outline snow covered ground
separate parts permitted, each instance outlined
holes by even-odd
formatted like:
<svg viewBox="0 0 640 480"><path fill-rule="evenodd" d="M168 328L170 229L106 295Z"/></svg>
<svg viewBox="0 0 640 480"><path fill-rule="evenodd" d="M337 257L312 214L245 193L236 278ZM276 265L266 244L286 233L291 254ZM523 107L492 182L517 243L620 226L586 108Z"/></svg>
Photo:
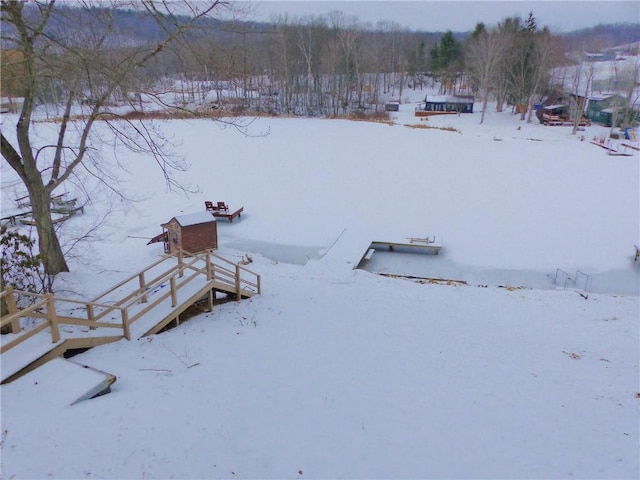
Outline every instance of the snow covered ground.
<svg viewBox="0 0 640 480"><path fill-rule="evenodd" d="M573 137L570 128L523 123L510 113L490 112L481 126L478 113L418 120L412 111L425 92L408 92L393 125L318 119L257 119L250 127L253 137L201 120L161 122L164 131L174 136L192 168L178 177L199 191L188 195L168 191L154 162L122 152L129 173L120 175L119 188L140 200L128 211L87 179L84 186L93 193L83 215L66 222L64 236L67 241L110 213L96 237L76 248L70 272L56 281L57 290L89 298L159 257L161 244L145 245L172 216L201 211L206 199L245 207L240 221L218 223L220 254L237 262L247 253L254 260L248 267L262 275L263 294L247 301L226 303L161 335L94 348L74 360L118 376L111 394L67 407L47 401L52 392L40 392L32 376L2 387L2 477L7 478L633 478L639 477L639 262L633 262L633 245L640 241L640 164L638 156L610 156L588 141L608 130L593 126ZM372 240L438 235L443 242L440 256L378 256L378 271L465 280L468 285L422 284L353 269ZM557 270L586 273L592 279L588 293L579 285L553 284ZM21 194L5 164L2 168L3 208ZM455 131L416 127L452 127Z"/></svg>

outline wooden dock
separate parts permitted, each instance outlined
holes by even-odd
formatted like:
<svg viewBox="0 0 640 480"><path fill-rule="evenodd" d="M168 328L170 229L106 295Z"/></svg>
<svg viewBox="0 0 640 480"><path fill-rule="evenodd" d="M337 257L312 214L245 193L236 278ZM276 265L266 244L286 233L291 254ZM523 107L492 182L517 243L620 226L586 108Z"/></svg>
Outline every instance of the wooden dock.
<svg viewBox="0 0 640 480"><path fill-rule="evenodd" d="M219 201L215 203L211 201L205 201L205 210L211 213L214 217L219 218L225 218L232 222L236 217L240 217L245 207L241 207L235 210L231 208L224 201Z"/></svg>
<svg viewBox="0 0 640 480"><path fill-rule="evenodd" d="M354 269L360 268L373 257L376 251L382 251L412 253L418 253L434 255L438 255L442 247L441 242L434 236L430 237L407 237L389 240L375 240L370 243Z"/></svg>
<svg viewBox="0 0 640 480"><path fill-rule="evenodd" d="M211 212L215 218L225 218L232 222L237 217L241 217L244 207L240 207L239 209L233 210L215 210Z"/></svg>
<svg viewBox="0 0 640 480"><path fill-rule="evenodd" d="M459 113L455 111L433 111L420 109L416 109L415 112L415 117L427 117L431 116L448 115L455 115Z"/></svg>
<svg viewBox="0 0 640 480"><path fill-rule="evenodd" d="M208 251L186 257L185 253L166 255L143 270L132 275L100 295L88 301L61 298L49 293L45 295L14 291L10 287L0 293L0 297L6 301L9 313L2 318L0 327L10 329L11 333L1 336L2 344L0 348L2 383L7 383L62 355L68 350L85 349L112 342L154 334L171 325L179 325L181 318L191 307L202 304L207 311L212 311L218 291L239 300L259 294L261 290L260 276L244 267ZM26 308L17 308L16 298L18 294L32 299L32 304ZM74 316L64 315L64 311L73 311ZM28 323L22 319L32 319Z"/></svg>

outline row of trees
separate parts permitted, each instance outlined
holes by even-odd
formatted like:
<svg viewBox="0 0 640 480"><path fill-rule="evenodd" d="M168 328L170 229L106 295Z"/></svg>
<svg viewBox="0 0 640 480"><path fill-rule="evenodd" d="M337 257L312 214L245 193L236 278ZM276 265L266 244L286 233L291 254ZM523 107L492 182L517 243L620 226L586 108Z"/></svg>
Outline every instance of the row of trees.
<svg viewBox="0 0 640 480"><path fill-rule="evenodd" d="M172 43L135 71L111 93L111 100L127 101L128 91L158 93L159 79L180 79L184 103L195 100L196 84L202 100L207 97L201 88L203 84L217 92L214 98L231 100L239 110L245 107L272 113L333 116L378 110L384 101L401 100L404 87L417 88L439 79L442 93L476 93L484 97L494 93L501 109L507 101L526 106L533 90L541 90L548 78L539 75L562 60L561 40L545 29L539 32L532 13L524 22L518 18L508 18L491 29L480 23L471 36L457 35L449 31L441 35L408 31L391 22L381 22L374 27L361 25L357 19L336 11L328 15L291 20L285 17L270 24L201 21L191 26L188 40ZM134 30L129 16L108 14L109 25L105 25L104 10L92 9L95 36L102 38L100 48L112 56L127 55L132 43L145 43L159 35L156 29L144 37ZM67 81L50 75L42 79L41 102L58 102ZM55 23L57 29L65 23L59 17L68 17L70 30L92 21L89 12L77 13L76 9L63 8ZM85 86L83 94L90 100L107 87L95 82ZM14 68L4 68L5 86L15 86ZM184 97L185 84L191 85L191 96ZM5 62L6 67L23 62ZM78 34L84 44L86 34Z"/></svg>
<svg viewBox="0 0 640 480"><path fill-rule="evenodd" d="M334 11L331 15L294 20L284 18L270 25L246 24L225 30L224 36L204 37L174 52L173 56L159 63L151 75L157 76L170 70L187 81L203 80L220 90L219 94L231 84L246 103L257 109L277 113L333 116L378 109L385 100L402 100L403 87L418 88L429 82L439 81L442 93L477 93L485 100L491 95L496 96L500 110L508 102L521 107L524 113L536 94L543 94L549 80L546 71L564 60L561 40L546 29L538 30L533 13L525 20L510 18L491 28L480 23L470 36L456 35L449 31L439 35L409 32L389 22L366 28L355 19Z"/></svg>
<svg viewBox="0 0 640 480"><path fill-rule="evenodd" d="M513 105L519 110L523 121L528 111L528 121L531 121L533 103L541 99L552 88L550 69L563 63L565 57L561 47L561 42L551 34L547 28L538 29L532 12L523 23L520 18L508 18L494 27L489 28L479 23L466 44L466 69L473 77L476 89L483 103L481 119L482 124L486 110L488 97L493 96L497 101L497 108L500 112L506 103Z"/></svg>

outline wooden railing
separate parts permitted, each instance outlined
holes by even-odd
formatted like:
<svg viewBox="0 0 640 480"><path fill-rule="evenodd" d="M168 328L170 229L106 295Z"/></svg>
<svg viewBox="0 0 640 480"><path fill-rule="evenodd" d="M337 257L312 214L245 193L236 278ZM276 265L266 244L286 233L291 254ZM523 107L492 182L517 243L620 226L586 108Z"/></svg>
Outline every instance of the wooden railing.
<svg viewBox="0 0 640 480"><path fill-rule="evenodd" d="M130 340L130 325L167 299L171 297L171 308L176 307L178 303L178 292L196 278L207 278L206 289L217 288L235 294L237 299L261 292L260 276L241 265L232 262L211 252L191 255L181 251L178 255L166 255L143 270L128 277L106 291L88 301L65 299L48 294L44 295L14 290L10 287L0 293L0 298L6 300L9 314L2 318L1 325L3 329L10 325L11 332L20 335L1 346L0 353L5 352L50 326L52 342L57 343L60 339L59 324L86 326L91 329L104 328L122 328L123 336ZM83 318L60 315L60 303L82 305ZM178 262L148 280L149 273L156 267L166 261L170 257L176 257ZM44 319L44 322L27 331L22 331L20 324L22 318ZM21 309L17 307L15 297L16 293L34 300L31 306ZM102 321L104 317L117 312L122 322ZM138 310L132 315L133 306L147 304L144 308ZM156 293L168 284L169 288L162 295ZM121 289L129 290L123 297L116 293Z"/></svg>
<svg viewBox="0 0 640 480"><path fill-rule="evenodd" d="M129 326L126 317L126 311L118 306L101 304L97 303L56 297L51 294L39 294L15 290L9 286L0 293L0 298L6 299L8 314L2 317L0 325L3 329L9 326L11 333L19 335L0 346L0 354L25 341L44 329L50 327L52 343L57 343L60 339L59 324L86 326L92 329L103 328L121 329L125 338L130 339ZM57 313L60 309L60 305L65 303L84 306L83 311L86 317L73 317L61 315ZM23 318L44 319L44 322L26 331L21 330L20 321ZM25 308L18 308L16 302L16 295L34 299L33 304ZM120 313L121 323L115 323L99 321L105 316L115 311Z"/></svg>
<svg viewBox="0 0 640 480"><path fill-rule="evenodd" d="M205 253L206 257L206 261L212 265L208 278L225 283L229 284L233 283L238 298L244 290L256 294L261 294L261 285L260 276L256 273L239 264L230 261L209 251ZM225 267L211 262L212 257L229 266Z"/></svg>

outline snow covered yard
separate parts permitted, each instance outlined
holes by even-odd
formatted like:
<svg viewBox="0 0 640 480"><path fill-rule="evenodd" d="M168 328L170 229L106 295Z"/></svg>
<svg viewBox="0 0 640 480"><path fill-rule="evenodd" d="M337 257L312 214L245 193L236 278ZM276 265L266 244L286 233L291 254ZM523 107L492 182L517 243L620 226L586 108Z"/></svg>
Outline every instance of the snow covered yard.
<svg viewBox="0 0 640 480"><path fill-rule="evenodd" d="M570 129L521 123L511 113L491 114L481 127L478 114L433 118L426 122L413 118L413 104L404 104L392 125L309 119L257 119L250 131L269 135L252 137L199 120L167 122L162 127L175 136L192 167L180 179L201 189L188 197L166 192L160 173L148 162L129 154L123 190L142 199L131 212L114 211L114 203L96 198L65 227L79 230L112 209L109 234L77 251L80 256L56 287L88 298L155 259L163 248L136 237L152 237L171 216L203 210L205 199L246 207L240 222L218 224L220 253L235 261L248 252L254 261L249 267L262 275L263 295L222 305L162 335L99 347L76 357L78 361L118 376L111 394L68 407L51 407L35 383L2 385L2 476L8 478L635 478L639 477L639 269L631 254L640 237L639 157L610 157L588 141L602 129L589 126L582 141L570 135ZM354 268L369 241L391 237L437 235L443 239L442 256L462 272L493 271L487 286L443 286L382 277ZM585 271L593 277L593 292L558 289L549 278L557 269ZM547 285L501 285L505 273L514 269L548 281ZM455 128L458 132L408 127L404 124ZM3 187L3 206L12 193ZM3 165L3 184L11 176Z"/></svg>

